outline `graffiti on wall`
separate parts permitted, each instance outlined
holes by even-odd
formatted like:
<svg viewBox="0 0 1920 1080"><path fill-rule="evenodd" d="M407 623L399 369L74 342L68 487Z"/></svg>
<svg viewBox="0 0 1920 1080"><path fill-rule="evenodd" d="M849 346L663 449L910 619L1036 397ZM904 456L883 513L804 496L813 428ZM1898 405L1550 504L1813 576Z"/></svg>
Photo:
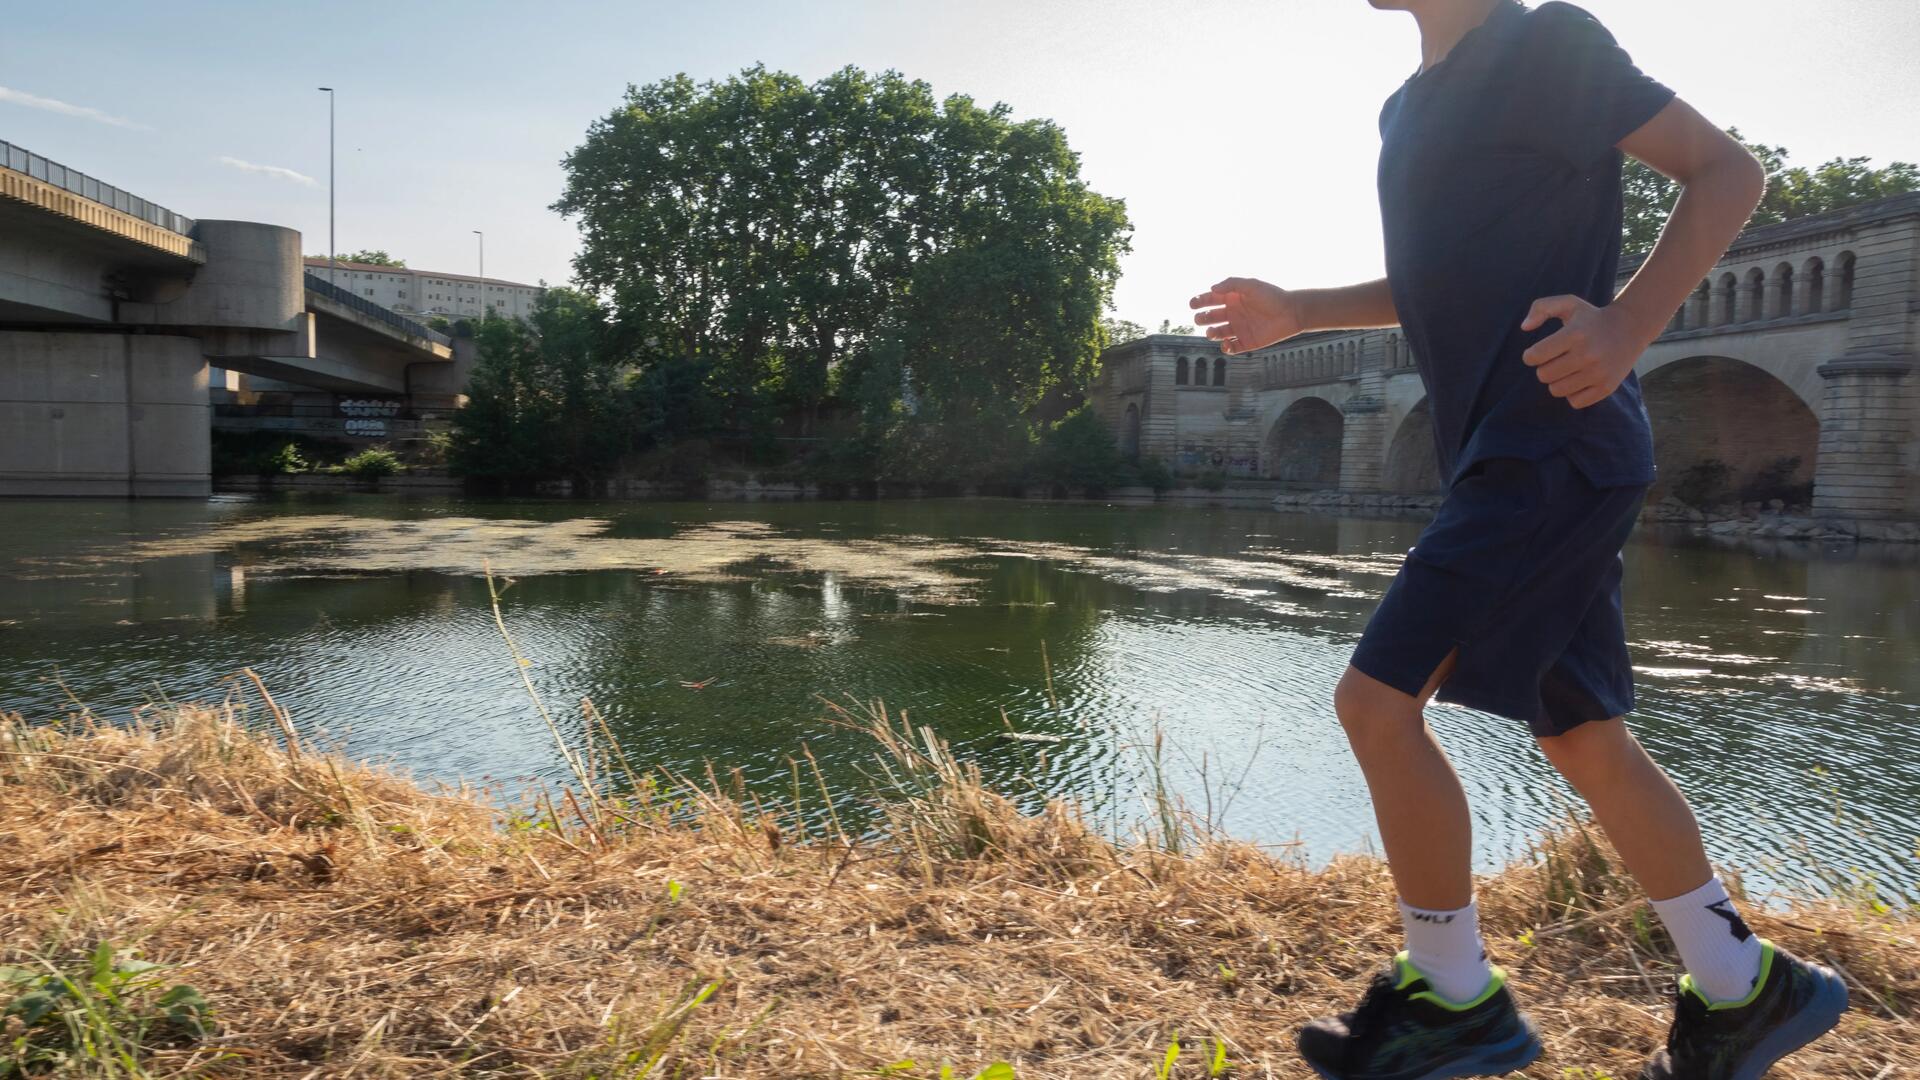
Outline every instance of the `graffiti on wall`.
<svg viewBox="0 0 1920 1080"><path fill-rule="evenodd" d="M1175 454L1173 463L1176 471L1188 474L1213 471L1236 477L1257 477L1259 473L1259 455L1255 452L1189 444Z"/></svg>
<svg viewBox="0 0 1920 1080"><path fill-rule="evenodd" d="M350 436L384 438L389 434L388 419L396 415L402 408L402 402L394 399L362 398L339 398L336 403L339 413L346 418L343 425L344 433Z"/></svg>

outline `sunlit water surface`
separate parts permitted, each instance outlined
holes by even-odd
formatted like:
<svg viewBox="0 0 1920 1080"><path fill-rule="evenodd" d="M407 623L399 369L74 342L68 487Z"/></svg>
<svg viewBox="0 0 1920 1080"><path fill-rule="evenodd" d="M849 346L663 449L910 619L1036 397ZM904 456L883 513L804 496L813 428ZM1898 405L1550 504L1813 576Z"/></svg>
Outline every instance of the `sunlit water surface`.
<svg viewBox="0 0 1920 1080"><path fill-rule="evenodd" d="M490 616L482 562L513 578L505 610L536 684L577 739L581 697L596 703L634 761L689 771L736 767L764 799L791 799L791 755L809 746L838 798L857 799L872 745L824 722L820 696L884 701L949 738L1003 790L1075 796L1103 826L1138 821L1146 747L1163 730L1169 779L1190 805L1235 835L1324 856L1375 846L1366 791L1330 710L1330 690L1420 521L1338 519L1241 510L979 501L744 504L525 502L344 498L206 502L11 502L0 504L0 708L53 719L75 699L117 718L145 701L247 697L228 680L242 665L256 669L302 727L345 736L351 753L393 759L428 777L515 781L565 772ZM1920 552L1892 547L1720 546L1642 532L1626 552L1630 633L1641 689L1635 728L1695 801L1715 858L1745 870L1750 886L1815 889L1868 880L1886 897L1920 897ZM1435 708L1431 717L1473 798L1478 860L1488 868L1512 858L1574 799L1516 723L1461 709ZM1007 728L1058 742L1005 739Z"/></svg>

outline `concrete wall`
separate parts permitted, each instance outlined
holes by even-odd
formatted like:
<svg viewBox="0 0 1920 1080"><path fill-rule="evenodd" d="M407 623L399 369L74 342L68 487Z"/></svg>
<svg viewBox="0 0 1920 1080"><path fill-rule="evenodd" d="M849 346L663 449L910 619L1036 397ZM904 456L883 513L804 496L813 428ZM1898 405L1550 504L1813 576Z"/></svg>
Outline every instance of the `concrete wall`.
<svg viewBox="0 0 1920 1080"><path fill-rule="evenodd" d="M207 365L195 338L101 333L0 331L0 495L205 496L210 492Z"/></svg>

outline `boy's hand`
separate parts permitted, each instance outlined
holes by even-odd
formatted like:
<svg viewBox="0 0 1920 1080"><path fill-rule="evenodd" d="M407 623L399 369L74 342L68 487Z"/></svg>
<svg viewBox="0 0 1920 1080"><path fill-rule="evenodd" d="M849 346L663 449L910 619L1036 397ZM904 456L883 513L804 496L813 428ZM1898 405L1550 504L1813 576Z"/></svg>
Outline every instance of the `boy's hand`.
<svg viewBox="0 0 1920 1080"><path fill-rule="evenodd" d="M1220 342L1223 353L1235 355L1257 350L1294 336L1302 331L1303 325L1298 302L1292 294L1276 286L1253 279L1229 278L1190 300L1196 324L1205 328L1206 337Z"/></svg>
<svg viewBox="0 0 1920 1080"><path fill-rule="evenodd" d="M1522 357L1555 397L1566 399L1573 408L1584 409L1605 399L1623 382L1651 341L1620 307L1599 308L1577 296L1561 295L1535 301L1520 329L1530 332L1557 318L1562 328L1528 348Z"/></svg>

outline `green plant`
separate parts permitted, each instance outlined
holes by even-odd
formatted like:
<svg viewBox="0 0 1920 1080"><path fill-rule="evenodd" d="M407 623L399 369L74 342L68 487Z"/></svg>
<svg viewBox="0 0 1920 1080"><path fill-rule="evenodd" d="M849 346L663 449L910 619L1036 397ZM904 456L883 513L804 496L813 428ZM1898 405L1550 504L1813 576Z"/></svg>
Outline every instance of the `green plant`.
<svg viewBox="0 0 1920 1080"><path fill-rule="evenodd" d="M405 469L398 455L389 449L376 447L364 450L346 459L338 468L341 473L363 479L371 480L395 474Z"/></svg>
<svg viewBox="0 0 1920 1080"><path fill-rule="evenodd" d="M1741 489L1740 496L1743 501L1764 502L1777 498L1789 505L1806 505L1812 501L1812 480L1794 482L1800 471L1802 459L1797 456L1776 458L1757 471Z"/></svg>
<svg viewBox="0 0 1920 1080"><path fill-rule="evenodd" d="M1152 489L1157 495L1175 487L1176 481L1171 471L1160 457L1150 456L1141 459L1133 468L1137 482Z"/></svg>
<svg viewBox="0 0 1920 1080"><path fill-rule="evenodd" d="M1672 495L1689 506L1704 508L1726 501L1731 494L1730 485L1733 470L1727 463L1718 459L1707 459L1693 464L1682 471L1671 487Z"/></svg>
<svg viewBox="0 0 1920 1080"><path fill-rule="evenodd" d="M1226 485L1226 477L1223 471L1215 469L1210 469L1199 474L1194 481L1195 485L1205 491L1216 492L1223 490Z"/></svg>
<svg viewBox="0 0 1920 1080"><path fill-rule="evenodd" d="M289 442L283 444L262 461L261 475L274 475L300 473L308 470L311 466L295 443Z"/></svg>
<svg viewBox="0 0 1920 1080"><path fill-rule="evenodd" d="M212 1032L212 1008L199 991L185 984L166 985L165 966L115 954L112 944L102 941L93 949L82 966L71 972L50 961L41 961L38 969L0 966L0 990L10 998L0 1015L7 1023L7 1053L0 1057L0 1078L28 1075L47 1070L145 1076L140 1060L147 1049L201 1040Z"/></svg>

